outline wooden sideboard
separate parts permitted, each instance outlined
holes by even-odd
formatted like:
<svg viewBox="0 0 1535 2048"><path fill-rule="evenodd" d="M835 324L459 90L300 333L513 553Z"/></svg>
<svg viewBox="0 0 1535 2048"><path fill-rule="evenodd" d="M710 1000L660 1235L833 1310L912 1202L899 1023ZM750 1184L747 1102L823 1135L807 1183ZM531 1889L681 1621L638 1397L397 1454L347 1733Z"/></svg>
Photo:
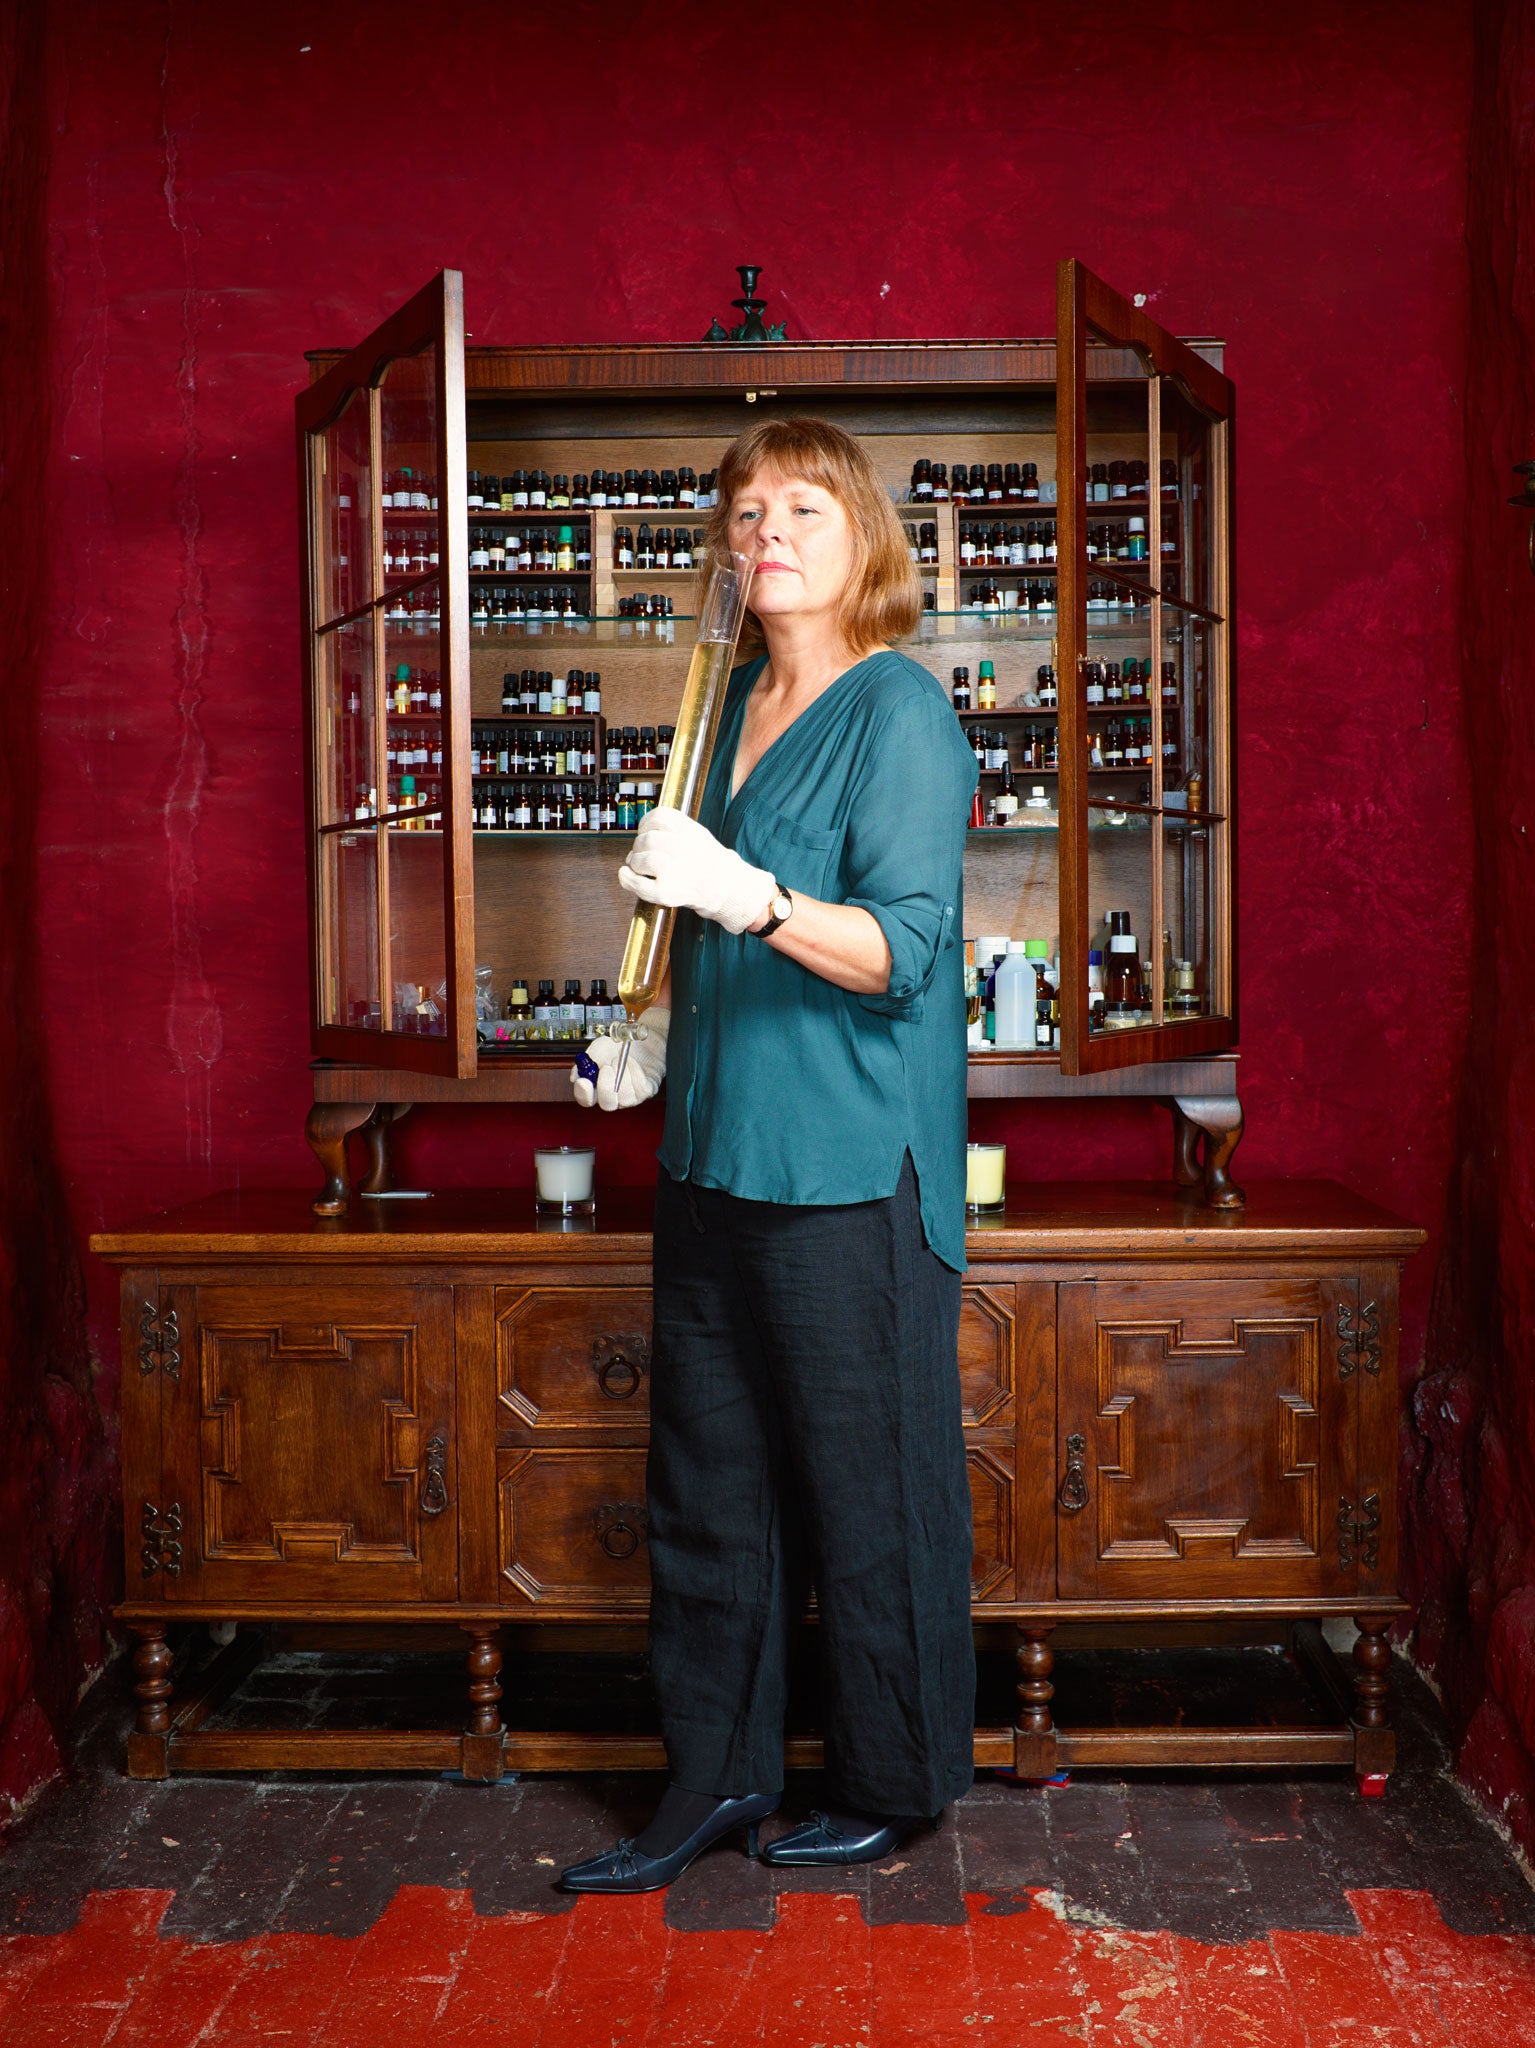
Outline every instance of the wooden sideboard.
<svg viewBox="0 0 1535 2048"><path fill-rule="evenodd" d="M133 1229L96 1235L91 1249L121 1269L126 1596L118 1611L134 1634L137 1713L127 1767L141 1777L177 1770L459 1768L470 1779L536 1769L660 1767L660 1741L621 1733L505 1730L499 1708L503 1646L525 1625L643 1626L647 1600L644 1473L650 1348L650 1190L604 1192L594 1219L537 1219L529 1191L439 1193L423 1200L355 1200L343 1216L315 1218L309 1191L227 1193ZM975 1525L974 1618L1016 1632L1019 1706L1013 1725L976 1727L975 1762L1033 1778L1090 1765L1346 1765L1377 1790L1394 1759L1385 1695L1396 1586L1397 1296L1400 1265L1424 1234L1327 1182L1250 1185L1245 1209L1212 1210L1191 1192L1119 1183L1010 1188L1007 1208L972 1225L961 1331L962 1384ZM173 1687L171 1633L185 1622L451 1624L467 1637L467 1705L462 1728L401 1731L219 1729L215 1708L260 1648L250 1625L184 1690ZM1053 1629L1080 1623L1280 1623L1338 1709L1334 1726L1244 1728L1058 1728L1052 1718ZM1361 1631L1346 1678L1317 1626L1326 1617L1355 1617ZM818 1762L818 1744L793 1740L791 1763Z"/></svg>

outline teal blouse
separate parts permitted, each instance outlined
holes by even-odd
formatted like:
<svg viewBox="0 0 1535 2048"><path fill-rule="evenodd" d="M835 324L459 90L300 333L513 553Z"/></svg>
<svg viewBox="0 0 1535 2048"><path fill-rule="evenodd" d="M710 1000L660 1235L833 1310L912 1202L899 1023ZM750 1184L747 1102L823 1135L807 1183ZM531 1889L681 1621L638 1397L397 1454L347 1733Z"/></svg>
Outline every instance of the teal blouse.
<svg viewBox="0 0 1535 2048"><path fill-rule="evenodd" d="M790 1204L838 1204L891 1196L909 1147L918 1179L922 1220L929 1248L949 1267L965 1271L966 1048L961 907L962 857L978 766L939 682L904 654L884 651L845 671L762 755L732 800L729 793L746 704L766 657L736 668L730 679L699 817L716 836L792 891L867 909L884 930L893 963L886 993L858 995L838 988L759 939L681 910L674 930L664 1136L657 1158L667 1173L747 1198Z"/></svg>

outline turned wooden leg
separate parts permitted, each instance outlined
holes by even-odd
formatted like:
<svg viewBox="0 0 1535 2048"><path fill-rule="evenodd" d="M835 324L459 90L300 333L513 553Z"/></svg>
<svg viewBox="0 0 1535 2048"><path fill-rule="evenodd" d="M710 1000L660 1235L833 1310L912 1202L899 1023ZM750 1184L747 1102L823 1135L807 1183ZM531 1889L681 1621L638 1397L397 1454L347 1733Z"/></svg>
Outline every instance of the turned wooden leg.
<svg viewBox="0 0 1535 2048"><path fill-rule="evenodd" d="M143 1619L129 1624L135 1641L132 1656L134 1673L135 1723L127 1742L127 1775L137 1779L165 1779L169 1774L169 1744L172 1653L166 1641L166 1623Z"/></svg>
<svg viewBox="0 0 1535 2048"><path fill-rule="evenodd" d="M1175 1126L1175 1178L1181 1180L1182 1166L1194 1157L1193 1146L1203 1136L1203 1185L1206 1206L1217 1208L1232 1208L1245 1206L1245 1194L1230 1178L1229 1167L1243 1130L1243 1114L1239 1101L1233 1097L1177 1098L1174 1104ZM1186 1137L1183 1126L1190 1127Z"/></svg>
<svg viewBox="0 0 1535 2048"><path fill-rule="evenodd" d="M1051 1678L1054 1662L1050 1624L1021 1624L1017 1651L1019 1712L1014 1731L1014 1772L1020 1782L1037 1783L1057 1779L1060 1766L1051 1709L1054 1690Z"/></svg>
<svg viewBox="0 0 1535 2048"><path fill-rule="evenodd" d="M359 1192L372 1195L387 1193L392 1185L390 1142L392 1126L407 1114L412 1105L405 1103L383 1103L376 1106L361 1131L367 1153L368 1171L359 1185Z"/></svg>
<svg viewBox="0 0 1535 2048"><path fill-rule="evenodd" d="M373 1114L375 1105L368 1103L325 1103L315 1102L306 1121L306 1140L327 1176L324 1188L313 1204L314 1214L325 1216L343 1214L347 1208L350 1192L347 1173L346 1140L350 1133L366 1123Z"/></svg>
<svg viewBox="0 0 1535 2048"><path fill-rule="evenodd" d="M1054 1695L1052 1679L1054 1655L1050 1639L1051 1627L1029 1627L1020 1630L1021 1639L1015 1655L1020 1675L1017 1688L1020 1704L1017 1726L1030 1735L1045 1735L1053 1732L1050 1705Z"/></svg>
<svg viewBox="0 0 1535 2048"><path fill-rule="evenodd" d="M1391 1725L1388 1707L1392 1650L1387 1634L1389 1617L1364 1614L1354 1617L1360 1632L1353 1649L1355 1768L1360 1791L1364 1796L1381 1796L1395 1761L1395 1732Z"/></svg>
<svg viewBox="0 0 1535 2048"><path fill-rule="evenodd" d="M133 1664L135 1675L134 1695L137 1701L136 1726L144 1734L160 1736L167 1733L170 1726L169 1702L172 1691L170 1673L173 1660L166 1638L166 1623L142 1620L131 1625L134 1637Z"/></svg>
<svg viewBox="0 0 1535 2048"><path fill-rule="evenodd" d="M1381 1729L1390 1726L1388 1706L1392 1652L1387 1633L1389 1617L1357 1616L1355 1620L1360 1632L1353 1648L1355 1707L1354 1720L1362 1728Z"/></svg>
<svg viewBox="0 0 1535 2048"><path fill-rule="evenodd" d="M499 1703L503 1693L499 1678L503 1660L496 1625L471 1629L472 1644L466 1661L470 1677L469 1696L471 1703L470 1729L474 1734L495 1735L501 1728Z"/></svg>
<svg viewBox="0 0 1535 2048"><path fill-rule="evenodd" d="M467 1659L469 1678L470 1722L462 1741L463 1775L468 1780L489 1781L501 1778L504 1732L499 1709L502 1692L499 1676L503 1661L497 1624L478 1624L467 1629L472 1642Z"/></svg>

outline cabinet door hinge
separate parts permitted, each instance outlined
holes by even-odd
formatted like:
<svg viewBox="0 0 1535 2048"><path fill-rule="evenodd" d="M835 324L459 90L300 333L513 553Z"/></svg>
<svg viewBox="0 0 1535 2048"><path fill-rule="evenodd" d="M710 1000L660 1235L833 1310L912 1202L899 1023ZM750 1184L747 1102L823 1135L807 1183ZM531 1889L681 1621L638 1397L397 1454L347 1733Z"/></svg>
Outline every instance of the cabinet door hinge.
<svg viewBox="0 0 1535 2048"><path fill-rule="evenodd" d="M1339 1561L1341 1569L1352 1569L1358 1562L1368 1571L1378 1570L1381 1512L1379 1494L1372 1491L1361 1500L1357 1513L1353 1503L1345 1496L1341 1497L1337 1518Z"/></svg>
<svg viewBox="0 0 1535 2048"><path fill-rule="evenodd" d="M158 1369L173 1381L179 1380L181 1361L179 1323L177 1311L173 1309L161 1316L155 1303L145 1300L141 1305L140 1337L138 1355L141 1377L148 1377Z"/></svg>
<svg viewBox="0 0 1535 2048"><path fill-rule="evenodd" d="M177 1576L181 1572L183 1519L179 1503L171 1503L165 1508L163 1521L157 1506L147 1500L142 1503L141 1528L141 1565L146 1578L163 1569L167 1576Z"/></svg>
<svg viewBox="0 0 1535 2048"><path fill-rule="evenodd" d="M1337 1311L1338 1371L1340 1379L1349 1379L1359 1368L1374 1377L1379 1377L1381 1360L1379 1316L1376 1303L1372 1301L1362 1304L1357 1330L1354 1324L1352 1307L1348 1302L1340 1303Z"/></svg>

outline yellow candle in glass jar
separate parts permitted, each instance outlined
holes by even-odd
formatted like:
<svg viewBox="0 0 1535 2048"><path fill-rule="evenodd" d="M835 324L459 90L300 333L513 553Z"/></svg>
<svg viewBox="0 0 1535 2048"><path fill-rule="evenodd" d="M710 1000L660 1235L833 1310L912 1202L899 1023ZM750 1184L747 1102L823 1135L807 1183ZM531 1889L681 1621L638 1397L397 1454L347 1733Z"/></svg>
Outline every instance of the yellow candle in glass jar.
<svg viewBox="0 0 1535 2048"><path fill-rule="evenodd" d="M967 1207L974 1210L1002 1208L1005 1202L1005 1178L1006 1146L1000 1143L969 1143L967 1147L966 1200Z"/></svg>

